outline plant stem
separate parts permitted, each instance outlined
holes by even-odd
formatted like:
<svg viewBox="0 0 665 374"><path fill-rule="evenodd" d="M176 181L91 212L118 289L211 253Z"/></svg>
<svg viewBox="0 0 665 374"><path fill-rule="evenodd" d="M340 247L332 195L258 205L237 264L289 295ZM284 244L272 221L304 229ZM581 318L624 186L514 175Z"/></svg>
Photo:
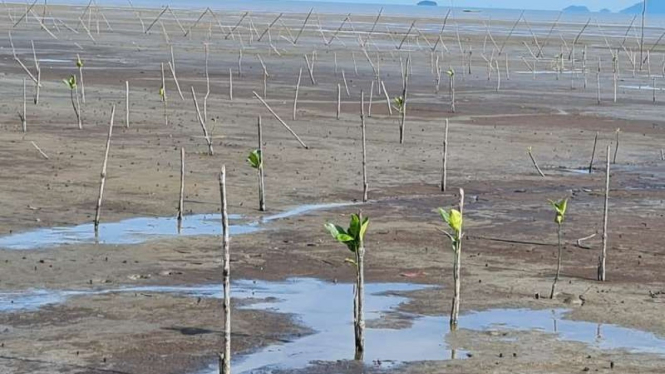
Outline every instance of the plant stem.
<svg viewBox="0 0 665 374"><path fill-rule="evenodd" d="M454 249L454 265L453 269L454 289L453 301L452 306L450 320L450 327L452 331L457 330L460 305L461 289L461 254L462 246L463 230L461 227L459 231L456 235ZM460 188L460 196L459 211L463 216L464 200L464 190Z"/></svg>
<svg viewBox="0 0 665 374"><path fill-rule="evenodd" d="M554 298L556 286L559 279L561 266L562 256L562 227L560 223L558 226L557 234L558 240L558 254L557 267L555 277L552 286L550 297L550 300Z"/></svg>
<svg viewBox="0 0 665 374"><path fill-rule="evenodd" d="M257 122L258 128L258 138L260 158L260 164L258 169L259 183L259 208L261 212L266 210L265 198L264 177L264 170L263 166L264 158L263 150L262 131L262 121L260 115Z"/></svg>
<svg viewBox="0 0 665 374"><path fill-rule="evenodd" d="M361 235L359 246L356 252L357 272L357 287L356 300L357 308L356 313L355 336L355 359L362 361L364 356L364 331L365 327L364 314L364 258L365 250L362 236ZM359 218L362 226L362 213L359 213Z"/></svg>

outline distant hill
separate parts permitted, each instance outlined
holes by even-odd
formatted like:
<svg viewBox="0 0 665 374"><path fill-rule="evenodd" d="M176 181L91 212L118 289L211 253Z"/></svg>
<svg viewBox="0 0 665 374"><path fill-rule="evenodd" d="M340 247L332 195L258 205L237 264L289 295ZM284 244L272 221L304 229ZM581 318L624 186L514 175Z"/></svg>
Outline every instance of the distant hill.
<svg viewBox="0 0 665 374"><path fill-rule="evenodd" d="M612 13L612 11L606 8L602 9L598 12L601 13L605 14L609 13Z"/></svg>
<svg viewBox="0 0 665 374"><path fill-rule="evenodd" d="M418 6L437 6L438 4L434 1L426 0L424 0L417 3Z"/></svg>
<svg viewBox="0 0 665 374"><path fill-rule="evenodd" d="M647 14L665 14L665 2L659 1L647 1ZM636 4L621 11L621 13L626 14L641 14L643 9L643 2L640 1Z"/></svg>
<svg viewBox="0 0 665 374"><path fill-rule="evenodd" d="M570 13L590 13L590 10L585 6L573 6L575 5L567 7L564 10L563 8L563 12Z"/></svg>

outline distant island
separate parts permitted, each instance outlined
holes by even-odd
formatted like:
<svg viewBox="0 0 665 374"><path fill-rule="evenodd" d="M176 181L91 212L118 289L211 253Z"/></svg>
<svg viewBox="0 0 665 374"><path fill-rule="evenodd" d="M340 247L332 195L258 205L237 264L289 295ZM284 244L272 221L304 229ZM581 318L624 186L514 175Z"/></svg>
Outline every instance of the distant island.
<svg viewBox="0 0 665 374"><path fill-rule="evenodd" d="M418 6L435 6L439 5L434 1L428 0L424 0L417 3Z"/></svg>
<svg viewBox="0 0 665 374"><path fill-rule="evenodd" d="M647 1L647 14L665 14L665 3L661 2L651 1ZM641 1L636 4L621 11L621 13L626 14L641 14L643 10L643 2Z"/></svg>
<svg viewBox="0 0 665 374"><path fill-rule="evenodd" d="M563 12L568 13L590 13L590 10L585 6L573 6L575 5L567 7L564 10L563 8Z"/></svg>

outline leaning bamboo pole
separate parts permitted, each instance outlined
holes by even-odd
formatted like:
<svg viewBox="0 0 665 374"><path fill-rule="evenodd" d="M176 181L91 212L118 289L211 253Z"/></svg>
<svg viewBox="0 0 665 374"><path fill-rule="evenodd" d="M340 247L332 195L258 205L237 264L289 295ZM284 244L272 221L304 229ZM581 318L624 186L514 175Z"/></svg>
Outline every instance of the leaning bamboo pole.
<svg viewBox="0 0 665 374"><path fill-rule="evenodd" d="M366 139L366 126L364 104L364 93L365 92L361 91L361 106L360 110L361 126L362 153L362 164L363 202L368 202L368 193L369 185L368 187L367 168L367 162Z"/></svg>
<svg viewBox="0 0 665 374"><path fill-rule="evenodd" d="M260 163L258 168L259 186L259 211L266 211L265 195L264 172L264 155L263 148L262 125L262 121L261 116L258 116L257 126L258 128L258 147L260 158Z"/></svg>
<svg viewBox="0 0 665 374"><path fill-rule="evenodd" d="M207 144L210 156L214 155L212 140L207 130L204 118L202 116L199 107L194 88L192 85L191 90L192 96L194 103L198 120L202 128L203 134Z"/></svg>
<svg viewBox="0 0 665 374"><path fill-rule="evenodd" d="M302 73L302 68L300 68L298 77L295 89L295 93L293 107L293 115L292 117L295 122L297 115L297 104L299 93L299 89L301 81Z"/></svg>
<svg viewBox="0 0 665 374"><path fill-rule="evenodd" d="M447 182L448 160L448 145L449 123L449 119L446 119L445 122L444 136L443 145L443 151L442 170L441 191L444 192L447 190Z"/></svg>
<svg viewBox="0 0 665 374"><path fill-rule="evenodd" d="M126 113L125 122L126 128L130 128L130 105L129 86L129 81L126 81L126 99L125 104L126 108Z"/></svg>
<svg viewBox="0 0 665 374"><path fill-rule="evenodd" d="M96 210L94 222L94 227L95 235L98 236L101 210L102 201L106 178L107 172L107 166L112 134L114 118L115 110L115 105L113 105L111 109L111 115L110 122L106 144L104 160L102 165L100 185L99 193L97 202L96 206Z"/></svg>
<svg viewBox="0 0 665 374"><path fill-rule="evenodd" d="M275 118L276 119L288 130L305 149L309 149L309 148L292 129L277 115L274 111L265 101L265 100L254 91L253 92L254 96L266 107Z"/></svg>

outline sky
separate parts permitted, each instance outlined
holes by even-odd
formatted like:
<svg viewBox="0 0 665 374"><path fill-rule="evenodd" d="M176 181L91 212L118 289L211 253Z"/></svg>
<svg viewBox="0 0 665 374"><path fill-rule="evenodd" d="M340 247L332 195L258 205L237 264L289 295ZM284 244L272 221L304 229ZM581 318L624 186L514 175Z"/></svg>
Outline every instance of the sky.
<svg viewBox="0 0 665 374"><path fill-rule="evenodd" d="M455 7L468 7L501 8L531 9L554 10L560 10L570 5L584 5L593 11L607 8L613 11L618 11L635 4L640 0L549 0L545 1L541 0L537 1L531 0L453 0ZM390 4L415 4L419 0L324 0L313 0L316 1L349 2L377 3ZM445 6L450 4L450 0L435 0L441 6Z"/></svg>

